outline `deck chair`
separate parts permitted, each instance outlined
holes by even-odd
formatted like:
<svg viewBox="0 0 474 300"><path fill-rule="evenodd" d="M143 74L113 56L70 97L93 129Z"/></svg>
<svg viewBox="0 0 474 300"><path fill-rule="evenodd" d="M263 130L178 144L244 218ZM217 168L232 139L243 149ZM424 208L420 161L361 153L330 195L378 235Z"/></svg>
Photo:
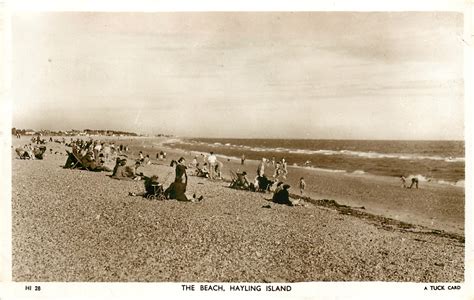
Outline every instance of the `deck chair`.
<svg viewBox="0 0 474 300"><path fill-rule="evenodd" d="M70 152L66 150L66 151L68 155L68 161L71 160L71 162L72 166L69 168L73 169L78 168L84 169L90 171L92 171L92 169L85 164L80 156L72 152Z"/></svg>
<svg viewBox="0 0 474 300"><path fill-rule="evenodd" d="M231 178L231 182L229 186L229 187L237 189L242 189L246 190L250 188L249 187L241 184L240 180L239 179L239 174L242 175L239 173L238 175L238 173L232 170L230 170Z"/></svg>
<svg viewBox="0 0 474 300"><path fill-rule="evenodd" d="M235 182L238 178L237 173L235 171L231 170L229 170L231 179L231 182Z"/></svg>

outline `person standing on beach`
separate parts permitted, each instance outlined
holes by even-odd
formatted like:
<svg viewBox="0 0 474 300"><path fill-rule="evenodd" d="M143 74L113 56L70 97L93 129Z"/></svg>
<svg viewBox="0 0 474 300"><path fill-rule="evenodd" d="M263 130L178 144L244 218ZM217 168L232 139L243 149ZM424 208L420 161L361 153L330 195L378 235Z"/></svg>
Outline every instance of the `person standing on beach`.
<svg viewBox="0 0 474 300"><path fill-rule="evenodd" d="M207 160L209 164L209 170L210 172L209 177L211 180L215 179L215 166L217 159L217 158L212 151L211 151L209 156L208 156Z"/></svg>
<svg viewBox="0 0 474 300"><path fill-rule="evenodd" d="M263 157L260 163L257 168L257 176L262 177L264 174L265 165L266 159L264 158Z"/></svg>
<svg viewBox="0 0 474 300"><path fill-rule="evenodd" d="M185 161L184 157L180 157L176 165L175 172L175 182L178 182L187 184L187 175L186 171L187 167L185 165Z"/></svg>
<svg viewBox="0 0 474 300"><path fill-rule="evenodd" d="M244 165L245 161L246 157L245 159L245 154L242 154L241 159L241 165Z"/></svg>
<svg viewBox="0 0 474 300"><path fill-rule="evenodd" d="M110 147L108 143L107 145L104 146L103 151L105 158L105 160L108 160L111 154L111 145Z"/></svg>
<svg viewBox="0 0 474 300"><path fill-rule="evenodd" d="M193 160L192 161L192 166L195 168L197 168L198 164L197 156L194 156Z"/></svg>
<svg viewBox="0 0 474 300"><path fill-rule="evenodd" d="M286 163L285 158L282 158L281 163L281 168L283 175L283 177L285 180L288 173L287 166L287 161Z"/></svg>
<svg viewBox="0 0 474 300"><path fill-rule="evenodd" d="M185 160L182 156L178 161L176 166L175 173L175 180L165 191L165 196L169 199L175 199L179 201L183 201L198 202L204 199L202 195L197 199L195 193L190 201L186 196L187 184L188 178L186 172Z"/></svg>
<svg viewBox="0 0 474 300"><path fill-rule="evenodd" d="M94 142L93 146L94 145L93 149L94 159L97 159L100 152L102 148L101 144L99 142L95 141Z"/></svg>
<svg viewBox="0 0 474 300"><path fill-rule="evenodd" d="M278 178L278 177L280 174L280 162L276 162L274 169L274 172L273 176L274 178Z"/></svg>
<svg viewBox="0 0 474 300"><path fill-rule="evenodd" d="M402 183L402 188L407 188L406 182L406 178L403 174L402 176L401 174L400 179Z"/></svg>
<svg viewBox="0 0 474 300"><path fill-rule="evenodd" d="M217 160L216 161L215 168L215 172L217 176L218 179L222 179L222 175L223 163L221 161Z"/></svg>
<svg viewBox="0 0 474 300"><path fill-rule="evenodd" d="M189 201L185 194L187 187L187 183L188 179L186 171L185 161L184 157L180 157L176 165L175 172L175 179L173 183L165 190L165 194L168 199L175 199L179 201Z"/></svg>
<svg viewBox="0 0 474 300"><path fill-rule="evenodd" d="M299 183L301 197L302 196L304 195L304 191L306 186L306 184L304 180L304 177L301 177Z"/></svg>

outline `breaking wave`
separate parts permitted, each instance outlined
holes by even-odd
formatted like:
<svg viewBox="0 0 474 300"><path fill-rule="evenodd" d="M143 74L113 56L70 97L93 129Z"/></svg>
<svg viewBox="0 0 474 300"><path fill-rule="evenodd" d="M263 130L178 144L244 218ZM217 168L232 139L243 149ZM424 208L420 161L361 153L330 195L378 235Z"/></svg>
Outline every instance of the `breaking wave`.
<svg viewBox="0 0 474 300"><path fill-rule="evenodd" d="M452 157L434 156L417 154L399 153L390 153L368 152L348 150L328 150L322 149L316 150L283 148L279 147L275 148L267 147L255 147L243 145L236 145L229 143L224 144L217 142L213 143L182 141L182 143L189 144L199 144L214 147L223 147L235 149L239 149L257 152L273 152L295 154L318 155L337 155L357 157L372 159L382 159L387 158L405 160L429 160L451 162L465 162L465 157Z"/></svg>

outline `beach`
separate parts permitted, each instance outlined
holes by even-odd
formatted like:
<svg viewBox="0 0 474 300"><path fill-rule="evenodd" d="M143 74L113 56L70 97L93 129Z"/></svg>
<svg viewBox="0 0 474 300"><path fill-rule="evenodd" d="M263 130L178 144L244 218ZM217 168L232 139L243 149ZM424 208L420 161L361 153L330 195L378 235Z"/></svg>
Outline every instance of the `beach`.
<svg viewBox="0 0 474 300"><path fill-rule="evenodd" d="M213 181L189 175L188 194L204 195L202 203L186 203L173 200L155 201L129 196L129 192L143 192L143 181L120 181L109 178L110 172L93 172L61 168L67 159L64 144L48 143L47 147L53 149L53 154L46 153L44 160L18 160L12 152L12 225L13 281L65 281L108 282L125 281L166 282L272 282L345 281L448 282L464 281L464 188L427 182L421 184L419 189L403 189L397 179L390 177L337 173L290 166L287 181L294 199L305 198L305 206L290 207L271 203L271 193L257 193L230 189L228 180ZM169 148L160 144L167 139L124 138L115 142L130 144L129 159L136 158L139 150L150 155L153 163L140 169L147 177L155 173L167 187L175 175L169 161L185 156L188 164L197 153ZM242 166L238 160L216 155L224 164L224 178L229 179L231 170L247 171L253 179L258 162L249 160ZM300 198L297 182L303 175L309 187ZM155 154L162 149L168 153L166 160L155 160ZM25 144L27 139L12 140L13 147Z"/></svg>

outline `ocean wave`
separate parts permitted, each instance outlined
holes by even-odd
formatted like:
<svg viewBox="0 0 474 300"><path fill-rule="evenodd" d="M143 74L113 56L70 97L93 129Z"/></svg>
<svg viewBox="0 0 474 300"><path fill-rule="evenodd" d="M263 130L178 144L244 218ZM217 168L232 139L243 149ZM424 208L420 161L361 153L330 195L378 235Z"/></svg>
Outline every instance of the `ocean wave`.
<svg viewBox="0 0 474 300"><path fill-rule="evenodd" d="M421 174L410 174L407 178L407 182L410 182L412 178L417 178L420 183L427 183L427 182L458 187L465 187L465 180L459 180L455 182L440 179L436 180L425 176ZM316 171L332 173L343 173L349 175L354 175L375 176L363 170L357 170L350 172L340 169L336 169L320 168L308 165L299 165L293 162L292 167L297 168L308 169ZM217 158L224 162L227 161L240 161L240 157L231 156L220 154L217 155ZM198 151L191 151L191 153L195 155L199 155L204 152Z"/></svg>
<svg viewBox="0 0 474 300"><path fill-rule="evenodd" d="M226 142L225 146L229 148L247 150L257 152L272 152L293 154L316 155L339 155L357 157L372 159L382 159L384 158L406 160L430 160L450 162L465 162L465 157L453 157L451 156L447 157L435 155L432 156L428 155L401 153L382 153L369 151L369 152L349 150L333 150L321 149L317 150L301 149L294 149L278 147L276 148L255 147L244 145L234 145ZM206 145L214 147L220 147L224 146L223 144L218 142L212 143L199 142L187 141L183 141L182 143L193 145L197 143L202 145Z"/></svg>

